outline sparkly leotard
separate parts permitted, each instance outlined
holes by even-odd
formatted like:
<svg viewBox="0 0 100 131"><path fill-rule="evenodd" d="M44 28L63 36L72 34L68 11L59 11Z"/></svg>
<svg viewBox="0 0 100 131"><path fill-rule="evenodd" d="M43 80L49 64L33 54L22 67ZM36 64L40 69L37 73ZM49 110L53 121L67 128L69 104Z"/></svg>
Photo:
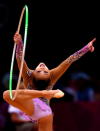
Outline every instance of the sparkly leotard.
<svg viewBox="0 0 100 131"><path fill-rule="evenodd" d="M59 65L57 67L50 70L50 82L49 82L47 87L45 87L46 90L50 90L52 89L54 85L57 81L65 72L73 62L77 60L85 54L90 50L87 44L85 47L84 47L80 50L76 52L72 55L70 56ZM24 86L28 89L33 89L38 90L38 86L37 88L36 85L34 83L34 70L29 69L25 61L24 62L22 73L22 76L24 84ZM35 115L38 117L35 119L39 119L39 118L44 116L52 113L51 108L47 105L49 105L49 103L48 99L44 98L37 98L32 100L35 102L36 101L35 105L36 104L36 108L38 108L40 103L41 106L41 107L40 107L42 112L41 111L40 116L37 116L37 111ZM22 57L23 44L21 43L23 43L21 40L19 44L17 44L16 53L16 57L19 69L20 70L21 59ZM43 109L42 111L42 108L43 108L41 104L43 104L42 102L46 103L43 105L45 105L44 107L46 110ZM38 103L37 105L36 102L37 103L38 101ZM47 113L44 112L48 111L47 112ZM39 111L40 113L40 110ZM42 113L42 116L41 115Z"/></svg>

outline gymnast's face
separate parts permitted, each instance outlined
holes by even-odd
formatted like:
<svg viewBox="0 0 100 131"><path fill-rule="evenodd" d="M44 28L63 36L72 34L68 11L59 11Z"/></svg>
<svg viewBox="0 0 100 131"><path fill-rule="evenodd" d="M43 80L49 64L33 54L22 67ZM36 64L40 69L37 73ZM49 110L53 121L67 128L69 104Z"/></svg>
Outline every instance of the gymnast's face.
<svg viewBox="0 0 100 131"><path fill-rule="evenodd" d="M43 63L41 63L35 68L34 75L35 73L35 78L41 80L48 80L50 77L50 71L47 66Z"/></svg>

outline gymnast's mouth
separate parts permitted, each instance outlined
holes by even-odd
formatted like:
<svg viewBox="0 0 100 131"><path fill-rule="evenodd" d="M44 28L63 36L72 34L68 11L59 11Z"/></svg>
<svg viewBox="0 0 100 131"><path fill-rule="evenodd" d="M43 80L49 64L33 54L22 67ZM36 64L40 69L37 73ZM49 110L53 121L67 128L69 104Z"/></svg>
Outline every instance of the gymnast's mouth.
<svg viewBox="0 0 100 131"><path fill-rule="evenodd" d="M45 63L42 62L40 63L39 64L36 68L37 69L43 69L48 70L48 68L45 64Z"/></svg>
<svg viewBox="0 0 100 131"><path fill-rule="evenodd" d="M45 64L44 63L40 63L39 67L40 66L41 67L45 67Z"/></svg>

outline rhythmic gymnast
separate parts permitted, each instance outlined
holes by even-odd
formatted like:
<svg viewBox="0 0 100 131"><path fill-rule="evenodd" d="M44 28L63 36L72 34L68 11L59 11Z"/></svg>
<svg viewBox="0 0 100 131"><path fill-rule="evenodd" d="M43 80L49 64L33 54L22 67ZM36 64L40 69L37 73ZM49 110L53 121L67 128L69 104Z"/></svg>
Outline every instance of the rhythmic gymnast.
<svg viewBox="0 0 100 131"><path fill-rule="evenodd" d="M10 104L20 109L26 114L27 114L30 119L34 121L35 120L39 121L38 122L38 130L41 131L52 131L53 129L52 124L53 126L53 116L52 111L49 105L49 102L51 98L60 98L64 96L64 93L60 90L52 90L53 87L60 77L63 75L73 62L77 60L89 51L93 53L94 49L93 43L97 40L94 38L93 40L88 43L88 44L78 51L71 55L59 65L57 67L50 70L48 68L44 63L40 63L34 70L29 69L25 61L24 62L22 73L23 82L25 87L25 88L23 91L22 89L18 90L17 89L18 93L15 100L11 100L10 97L9 90L5 91L4 90L3 96L4 100ZM22 57L23 43L21 35L19 33L15 33L14 37L14 41L17 45L16 52L16 57L19 69L20 70L21 59ZM14 95L16 91L17 90L13 90L12 93Z"/></svg>

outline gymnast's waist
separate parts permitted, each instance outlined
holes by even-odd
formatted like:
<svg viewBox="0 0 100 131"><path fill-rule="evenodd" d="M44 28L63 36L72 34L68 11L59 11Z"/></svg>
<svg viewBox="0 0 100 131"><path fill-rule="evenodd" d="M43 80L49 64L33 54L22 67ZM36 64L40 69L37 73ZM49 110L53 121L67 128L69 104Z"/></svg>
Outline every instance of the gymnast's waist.
<svg viewBox="0 0 100 131"><path fill-rule="evenodd" d="M39 97L39 99L46 103L48 106L50 102L48 99L47 99L43 97ZM28 86L28 88L26 89L33 90L38 90L32 87L33 86Z"/></svg>

